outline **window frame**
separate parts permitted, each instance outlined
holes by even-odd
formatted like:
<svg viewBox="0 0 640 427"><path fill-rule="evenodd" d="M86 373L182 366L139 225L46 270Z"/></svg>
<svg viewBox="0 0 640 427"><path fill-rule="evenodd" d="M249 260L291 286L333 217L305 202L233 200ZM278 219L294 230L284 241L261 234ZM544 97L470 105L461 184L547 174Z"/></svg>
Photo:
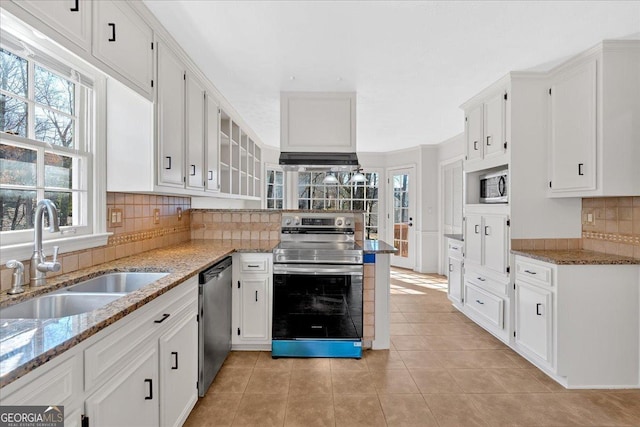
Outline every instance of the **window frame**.
<svg viewBox="0 0 640 427"><path fill-rule="evenodd" d="M60 246L60 254L105 245L110 234L106 230L106 166L101 159L106 159L106 77L102 72L72 54L49 39L34 38L34 29L0 10L4 25L0 31L2 48L28 61L29 77L27 138L0 132L0 142L10 145L38 151L37 181L35 187L3 184L1 188L14 188L35 191L37 201L48 191L60 191L69 192L73 195L82 194L83 202L79 206L74 200L74 213L82 217L82 223L61 227L61 233L43 232L43 247L48 254L53 246ZM69 69L78 79L68 78L77 86L73 114L75 118L73 139L76 148L69 148L32 139L35 122L35 107L41 104L36 101L32 84L35 78L35 64L66 79L60 69ZM45 187L44 167L46 151L80 160L80 169L73 172L82 174L81 185L66 189L54 187ZM34 231L30 229L0 232L1 246L0 262L5 264L9 259L26 260L32 255ZM17 52L15 40L20 40L25 52L31 55Z"/></svg>
<svg viewBox="0 0 640 427"><path fill-rule="evenodd" d="M364 211L365 221L364 227L365 239L371 239L367 234L367 229L376 229L374 240L380 239L381 233L384 229L381 220L382 204L383 202L380 196L382 189L382 171L375 169L361 171L366 175L377 174L378 178L377 183L377 199L376 197L377 207L375 213L370 213L366 211L366 202L373 199L366 198L366 189L363 193L363 198L354 198L354 193L353 189L360 186L364 187L368 184L357 183L337 184L314 184L314 175L318 176L317 182L321 176L326 175L326 172L296 172L295 189L293 196L293 205L295 209L304 210L326 209L331 210L346 210L339 206L331 206L327 207L324 201L322 208L314 207L314 200L331 200L331 198L314 198L314 187L322 187L326 196L326 189L332 189L340 186L344 187L349 186L351 189L349 198L336 197L334 200L340 203L347 201L351 202L348 210L353 210L353 201L362 201L364 205L362 211ZM300 198L300 188L301 190L300 177L301 174L310 174L309 197ZM371 215L376 215L377 221L376 226L367 226L367 221ZM309 200L309 209L302 209L300 206L300 200ZM348 176L353 176L354 172L350 172ZM336 191L336 196L340 195L340 191Z"/></svg>
<svg viewBox="0 0 640 427"><path fill-rule="evenodd" d="M265 164L265 175L264 180L265 184L264 193L264 197L262 200L262 205L264 209L273 210L281 210L286 208L287 204L286 190L287 186L287 174L281 167L274 165L269 164ZM268 197L270 184L275 187L280 185L282 188L282 198ZM268 179L270 170L277 174L282 174L282 184L270 183ZM268 201L273 199L274 203L274 207L270 208L268 206ZM279 199L282 203L282 208L275 207L276 203Z"/></svg>

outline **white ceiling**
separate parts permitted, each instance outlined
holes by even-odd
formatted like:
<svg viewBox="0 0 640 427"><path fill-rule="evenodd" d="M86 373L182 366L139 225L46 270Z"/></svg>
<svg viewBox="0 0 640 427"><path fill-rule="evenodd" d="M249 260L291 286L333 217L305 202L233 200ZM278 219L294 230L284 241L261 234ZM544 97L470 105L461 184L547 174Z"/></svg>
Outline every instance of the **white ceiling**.
<svg viewBox="0 0 640 427"><path fill-rule="evenodd" d="M458 106L511 70L529 69L582 51L607 38L618 38L640 32L640 1L346 1L203 1L144 0L146 4L265 144L279 146L279 91L357 91L357 131L358 151L386 151L426 144L436 144L463 131L463 115Z"/></svg>

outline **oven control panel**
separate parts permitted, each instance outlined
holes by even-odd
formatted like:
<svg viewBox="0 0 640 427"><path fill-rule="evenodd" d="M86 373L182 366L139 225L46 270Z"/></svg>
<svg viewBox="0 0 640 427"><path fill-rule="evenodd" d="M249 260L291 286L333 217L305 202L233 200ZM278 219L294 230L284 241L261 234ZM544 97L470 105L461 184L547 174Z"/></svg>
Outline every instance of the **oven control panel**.
<svg viewBox="0 0 640 427"><path fill-rule="evenodd" d="M283 228L289 228L294 227L299 228L320 229L352 229L355 225L355 218L349 214L341 214L337 215L331 214L314 214L286 215L286 214L282 216L282 222L281 224Z"/></svg>

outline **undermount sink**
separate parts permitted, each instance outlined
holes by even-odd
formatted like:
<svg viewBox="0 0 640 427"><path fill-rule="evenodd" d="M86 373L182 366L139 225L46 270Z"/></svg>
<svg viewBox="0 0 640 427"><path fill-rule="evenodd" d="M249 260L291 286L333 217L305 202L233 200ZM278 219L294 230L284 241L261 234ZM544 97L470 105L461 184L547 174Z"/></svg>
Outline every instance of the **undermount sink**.
<svg viewBox="0 0 640 427"><path fill-rule="evenodd" d="M114 272L95 277L66 288L66 292L83 292L106 293L128 293L139 289L151 283L164 277L170 273L163 272Z"/></svg>
<svg viewBox="0 0 640 427"><path fill-rule="evenodd" d="M100 294L98 293L54 293L43 295L24 302L0 309L0 318L9 319L43 319L58 318L85 313L98 309L123 296L123 293Z"/></svg>

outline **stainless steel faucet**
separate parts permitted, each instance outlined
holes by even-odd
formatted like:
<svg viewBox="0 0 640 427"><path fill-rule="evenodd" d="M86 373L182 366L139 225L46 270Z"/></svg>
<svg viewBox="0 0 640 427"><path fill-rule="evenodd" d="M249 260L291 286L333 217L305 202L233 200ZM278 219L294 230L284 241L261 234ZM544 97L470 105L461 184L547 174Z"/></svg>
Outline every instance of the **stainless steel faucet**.
<svg viewBox="0 0 640 427"><path fill-rule="evenodd" d="M46 271L58 272L61 268L61 264L57 262L57 258L59 247L55 246L54 248L53 260L48 263L42 249L42 229L44 209L48 211L49 225L49 232L59 232L58 212L55 205L50 199L42 199L37 204L35 212L34 229L34 252L31 259L30 266L30 285L33 287L46 285Z"/></svg>

